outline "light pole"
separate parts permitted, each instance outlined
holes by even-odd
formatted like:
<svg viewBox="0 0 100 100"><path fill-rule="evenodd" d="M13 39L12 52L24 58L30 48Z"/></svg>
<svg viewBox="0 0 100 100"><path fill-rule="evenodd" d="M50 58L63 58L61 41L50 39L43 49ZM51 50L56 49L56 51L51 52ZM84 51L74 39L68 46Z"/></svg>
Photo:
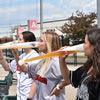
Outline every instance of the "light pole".
<svg viewBox="0 0 100 100"><path fill-rule="evenodd" d="M40 37L43 31L43 0L40 0Z"/></svg>
<svg viewBox="0 0 100 100"><path fill-rule="evenodd" d="M97 25L99 29L100 27L100 0L97 0Z"/></svg>

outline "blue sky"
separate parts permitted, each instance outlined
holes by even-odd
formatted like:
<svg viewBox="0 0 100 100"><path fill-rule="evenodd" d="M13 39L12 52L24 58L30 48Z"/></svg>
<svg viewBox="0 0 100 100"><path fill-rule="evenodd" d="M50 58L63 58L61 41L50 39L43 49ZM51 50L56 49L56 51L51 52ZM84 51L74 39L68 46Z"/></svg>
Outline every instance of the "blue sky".
<svg viewBox="0 0 100 100"><path fill-rule="evenodd" d="M5 32L11 28L12 26L17 25L21 25L19 24L25 25L27 24L27 20L32 19L36 19L38 23L39 21L40 23L40 0L0 0L0 33L5 31ZM96 0L43 0L43 20L44 22L47 21L57 20L66 19L72 15L73 12L74 14L76 10L84 11L84 13L89 14L87 13L93 12L97 12L97 5Z"/></svg>

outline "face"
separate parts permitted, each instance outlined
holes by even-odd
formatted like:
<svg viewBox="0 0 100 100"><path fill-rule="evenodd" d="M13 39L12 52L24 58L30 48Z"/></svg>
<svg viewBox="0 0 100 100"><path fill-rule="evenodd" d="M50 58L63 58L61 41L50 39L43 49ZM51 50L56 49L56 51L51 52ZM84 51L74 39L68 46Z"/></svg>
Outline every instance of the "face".
<svg viewBox="0 0 100 100"><path fill-rule="evenodd" d="M25 42L23 38L23 36L24 35L20 34L18 39L18 43L21 43Z"/></svg>
<svg viewBox="0 0 100 100"><path fill-rule="evenodd" d="M42 53L47 53L47 48L44 36L44 34L42 34L39 42L39 51L44 52Z"/></svg>
<svg viewBox="0 0 100 100"><path fill-rule="evenodd" d="M90 44L90 42L88 40L88 36L86 34L85 39L85 41L84 46L83 44L85 56L87 56L91 58L92 58L94 46Z"/></svg>

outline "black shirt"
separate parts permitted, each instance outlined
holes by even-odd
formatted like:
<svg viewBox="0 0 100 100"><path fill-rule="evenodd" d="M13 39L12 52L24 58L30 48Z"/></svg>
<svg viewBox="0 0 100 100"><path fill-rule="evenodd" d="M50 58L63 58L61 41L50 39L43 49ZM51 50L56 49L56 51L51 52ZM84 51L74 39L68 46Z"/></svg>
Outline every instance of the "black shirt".
<svg viewBox="0 0 100 100"><path fill-rule="evenodd" d="M78 88L77 91L77 93L76 100L100 100L100 81L96 82L92 81L88 81L88 80L90 76L90 74L86 74L88 73L84 71L83 72L82 67L78 68L77 70L73 71L70 72L70 78L72 86L75 86L73 87Z"/></svg>

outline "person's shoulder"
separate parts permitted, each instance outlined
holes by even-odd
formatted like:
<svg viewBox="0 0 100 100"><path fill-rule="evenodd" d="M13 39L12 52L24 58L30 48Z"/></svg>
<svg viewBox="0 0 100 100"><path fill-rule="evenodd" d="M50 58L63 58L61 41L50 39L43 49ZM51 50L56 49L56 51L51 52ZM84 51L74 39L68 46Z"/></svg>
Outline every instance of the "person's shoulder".
<svg viewBox="0 0 100 100"><path fill-rule="evenodd" d="M36 57L34 56L39 56L39 53L35 50L33 49L31 52L31 56Z"/></svg>
<svg viewBox="0 0 100 100"><path fill-rule="evenodd" d="M52 65L57 66L59 65L59 57L53 57L50 62Z"/></svg>
<svg viewBox="0 0 100 100"><path fill-rule="evenodd" d="M32 49L32 53L35 53L39 55L39 54L36 50Z"/></svg>
<svg viewBox="0 0 100 100"><path fill-rule="evenodd" d="M50 60L55 63L58 62L59 62L59 57L54 57Z"/></svg>
<svg viewBox="0 0 100 100"><path fill-rule="evenodd" d="M81 66L77 68L76 71L83 71L83 70L82 66Z"/></svg>
<svg viewBox="0 0 100 100"><path fill-rule="evenodd" d="M80 66L80 67L73 71L72 72L78 75L79 76L80 76L86 73L87 72L83 70L82 66Z"/></svg>

